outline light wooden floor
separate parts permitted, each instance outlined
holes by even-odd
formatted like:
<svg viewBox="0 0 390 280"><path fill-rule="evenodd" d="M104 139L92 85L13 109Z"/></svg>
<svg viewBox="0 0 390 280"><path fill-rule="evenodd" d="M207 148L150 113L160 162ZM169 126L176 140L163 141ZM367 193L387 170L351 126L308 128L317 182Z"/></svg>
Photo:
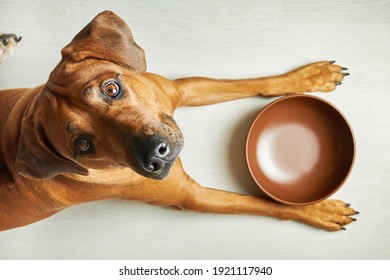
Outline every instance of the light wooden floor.
<svg viewBox="0 0 390 280"><path fill-rule="evenodd" d="M60 49L67 44L80 29L102 10L112 9L128 22L137 41L146 51L149 71L173 78L196 75L224 78L241 78L277 74L316 60L334 60L350 69L351 76L332 94L317 94L335 104L347 117L354 128L357 144L357 156L353 172L344 187L333 196L347 201L360 211L359 220L343 232L328 233L294 222L282 222L275 219L251 216L218 215L176 211L135 202L113 201L97 202L74 207L41 222L25 227L0 233L0 259L74 259L344 259L390 259L390 34L390 1L312 1L306 0L284 1L95 1L44 1L0 0L0 31L22 35L23 39L15 55L0 66L0 88L32 87L45 82L50 72L60 59ZM186 138L182 158L187 171L203 185L242 193L259 194L246 168L244 150L246 134L251 122L258 111L274 99L251 98L212 106L180 109L175 116Z"/></svg>

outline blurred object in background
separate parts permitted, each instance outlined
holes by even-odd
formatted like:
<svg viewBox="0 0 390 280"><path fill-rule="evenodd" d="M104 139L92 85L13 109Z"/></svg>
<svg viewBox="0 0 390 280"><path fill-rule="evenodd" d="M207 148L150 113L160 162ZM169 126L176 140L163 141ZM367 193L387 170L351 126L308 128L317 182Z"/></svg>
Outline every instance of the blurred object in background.
<svg viewBox="0 0 390 280"><path fill-rule="evenodd" d="M0 34L0 63L1 63L14 53L15 50L18 43L21 41L22 37L18 37L14 34Z"/></svg>

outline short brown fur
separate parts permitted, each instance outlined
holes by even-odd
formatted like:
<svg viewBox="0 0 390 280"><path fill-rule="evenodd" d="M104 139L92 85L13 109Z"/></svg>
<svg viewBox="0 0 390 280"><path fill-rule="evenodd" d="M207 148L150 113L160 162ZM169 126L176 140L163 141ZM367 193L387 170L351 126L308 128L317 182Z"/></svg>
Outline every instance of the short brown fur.
<svg viewBox="0 0 390 280"><path fill-rule="evenodd" d="M113 13L106 11L96 17L62 50L62 60L52 72L47 83L36 88L4 90L0 92L0 124L1 132L0 155L0 231L26 225L48 217L70 206L89 201L117 198L129 200L140 200L151 204L176 206L180 208L204 212L270 216L285 220L294 220L330 231L336 231L355 220L349 216L357 213L345 203L339 200L328 200L309 206L286 206L265 198L244 195L203 187L186 174L178 154L183 144L183 136L171 117L176 108L182 106L198 106L258 95L270 96L334 90L336 86L344 77L341 67L326 61L309 64L286 74L263 78L235 80L221 80L199 77L170 80L155 74L147 73L143 50L136 44L126 23ZM151 151L144 139L151 143L159 138L169 147L168 158L156 160L156 154L150 157L153 164L161 163L160 168L143 166L145 155ZM123 93L119 99L111 99L101 93L102 83L108 79L114 79L121 85ZM94 144L94 150L88 154L75 152L72 137L88 134Z"/></svg>

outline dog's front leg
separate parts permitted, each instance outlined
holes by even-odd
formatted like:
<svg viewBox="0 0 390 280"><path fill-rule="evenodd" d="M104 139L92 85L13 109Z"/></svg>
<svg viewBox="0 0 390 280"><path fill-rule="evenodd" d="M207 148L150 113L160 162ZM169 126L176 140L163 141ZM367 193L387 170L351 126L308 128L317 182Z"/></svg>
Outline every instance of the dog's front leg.
<svg viewBox="0 0 390 280"><path fill-rule="evenodd" d="M334 62L323 61L306 65L290 72L282 75L250 79L228 80L223 80L197 77L177 79L174 82L180 96L177 106L194 106L211 104L231 100L258 95L271 96L309 92L328 92L334 90L336 85L340 84L344 77L347 73L342 73L347 69L334 64Z"/></svg>
<svg viewBox="0 0 390 280"><path fill-rule="evenodd" d="M349 216L358 213L341 200L326 200L316 204L305 206L289 206L278 203L266 198L244 195L208 188L202 187L188 176L187 183L187 193L185 197L178 206L181 208L203 212L231 214L251 214L263 216L269 216L284 220L294 220L329 231L335 231L346 228L343 227L356 219Z"/></svg>

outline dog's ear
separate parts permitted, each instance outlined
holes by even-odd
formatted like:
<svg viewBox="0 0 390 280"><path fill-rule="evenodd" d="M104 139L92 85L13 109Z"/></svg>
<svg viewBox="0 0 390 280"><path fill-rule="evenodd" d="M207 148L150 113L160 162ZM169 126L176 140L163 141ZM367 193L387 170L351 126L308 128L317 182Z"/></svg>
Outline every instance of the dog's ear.
<svg viewBox="0 0 390 280"><path fill-rule="evenodd" d="M55 151L46 135L43 127L40 122L36 120L33 115L26 115L22 121L21 132L16 161L16 171L23 176L35 179L48 179L63 173L74 173L82 175L88 175L88 170L84 168L72 161L63 157Z"/></svg>
<svg viewBox="0 0 390 280"><path fill-rule="evenodd" d="M73 61L78 62L90 58L101 59L106 60L135 71L142 72L146 71L146 63L143 49L137 45L133 38L131 31L127 24L119 17L111 11L105 11L98 15L74 37L70 44L65 47L62 51L62 57L70 57Z"/></svg>

